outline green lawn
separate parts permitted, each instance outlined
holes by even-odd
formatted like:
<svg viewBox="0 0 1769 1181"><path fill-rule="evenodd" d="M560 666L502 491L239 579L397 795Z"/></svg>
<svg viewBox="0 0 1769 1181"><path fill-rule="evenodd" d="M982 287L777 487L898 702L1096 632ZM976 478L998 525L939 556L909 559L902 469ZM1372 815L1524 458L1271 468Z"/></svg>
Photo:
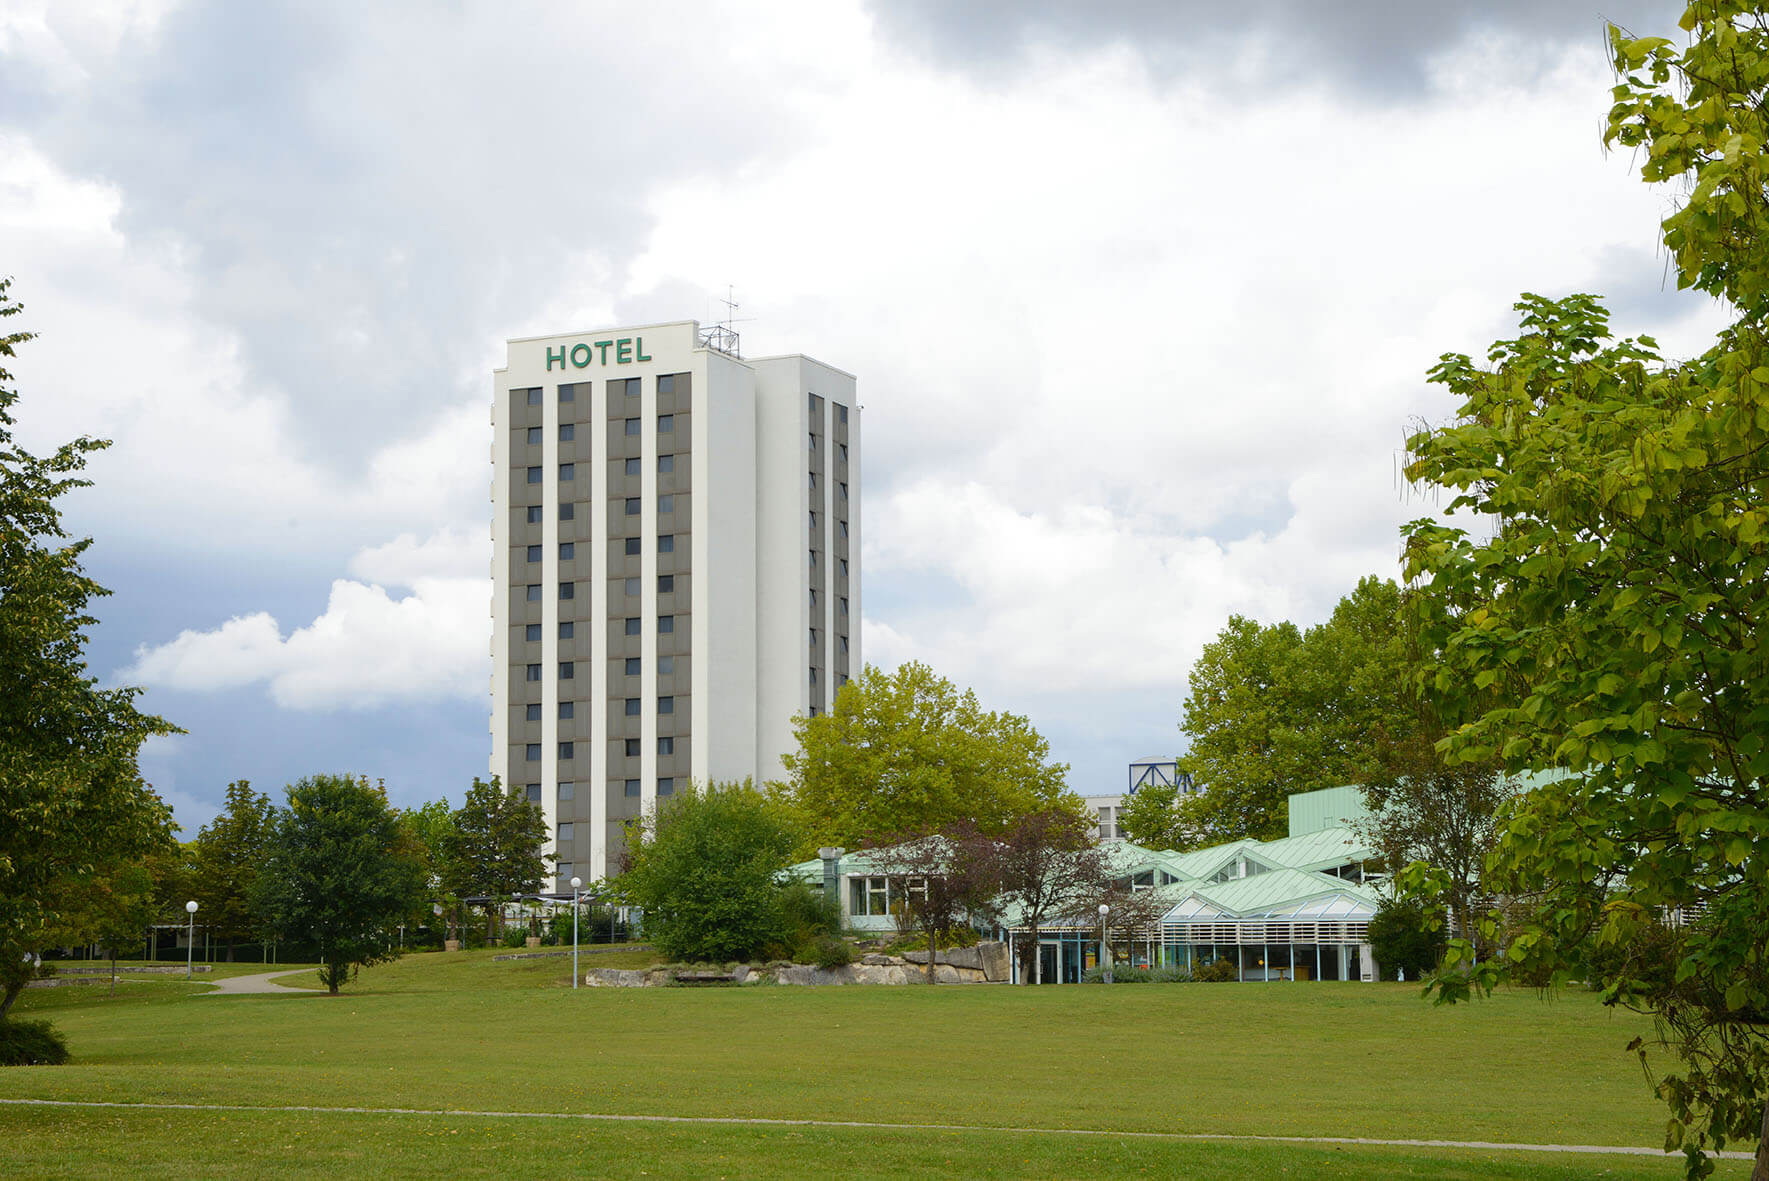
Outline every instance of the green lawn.
<svg viewBox="0 0 1769 1181"><path fill-rule="evenodd" d="M11 1169L38 1176L99 1172L536 1172L554 1168L599 1175L900 1175L907 1170L1026 1176L1101 1169L1169 1176L1677 1177L1676 1160L1499 1152L1061 1136L1000 1130L1014 1127L1655 1146L1666 1118L1623 1046L1645 1023L1570 993L1550 1003L1524 992L1454 1009L1432 1009L1412 987L1344 984L1012 988L1004 986L802 989L569 990L569 958L495 962L486 953L424 954L368 971L342 996L201 997L180 978L120 987L32 991L20 1008L56 1019L78 1057L74 1066L0 1070L0 1098L424 1109L424 1115L0 1107ZM687 1115L967 1125L964 1131L593 1122L448 1115L460 1111ZM585 957L601 967L643 962L643 951ZM1720 1176L1745 1176L1746 1162L1724 1162Z"/></svg>

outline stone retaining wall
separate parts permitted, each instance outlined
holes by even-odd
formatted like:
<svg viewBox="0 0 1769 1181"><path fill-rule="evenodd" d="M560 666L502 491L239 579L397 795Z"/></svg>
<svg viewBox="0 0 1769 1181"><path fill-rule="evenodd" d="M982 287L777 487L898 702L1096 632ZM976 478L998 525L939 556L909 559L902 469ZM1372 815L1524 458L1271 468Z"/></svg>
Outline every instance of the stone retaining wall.
<svg viewBox="0 0 1769 1181"><path fill-rule="evenodd" d="M858 963L834 968L798 964L738 965L731 971L731 983L739 985L772 984L798 986L816 986L858 984L902 985L925 982L927 953L910 953L902 957L877 954L864 955ZM986 943L969 948L939 953L934 966L936 983L973 983L1008 980L1008 957L1004 943ZM585 973L584 984L593 987L655 987L676 984L675 971L666 967L646 969L591 969Z"/></svg>

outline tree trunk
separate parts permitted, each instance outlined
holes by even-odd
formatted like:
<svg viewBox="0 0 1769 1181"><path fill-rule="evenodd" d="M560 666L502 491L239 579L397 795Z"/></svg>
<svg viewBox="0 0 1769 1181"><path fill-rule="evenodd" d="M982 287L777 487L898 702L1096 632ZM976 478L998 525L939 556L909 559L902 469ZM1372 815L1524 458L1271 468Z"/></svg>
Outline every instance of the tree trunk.
<svg viewBox="0 0 1769 1181"><path fill-rule="evenodd" d="M1766 1100L1754 1165L1750 1177L1750 1181L1769 1181L1769 1101Z"/></svg>
<svg viewBox="0 0 1769 1181"><path fill-rule="evenodd" d="M111 947L111 965L110 986L109 995L114 997L117 978L115 946Z"/></svg>
<svg viewBox="0 0 1769 1181"><path fill-rule="evenodd" d="M9 983L5 986L4 994L0 994L0 1020L4 1019L18 997L22 992L25 983L21 980Z"/></svg>

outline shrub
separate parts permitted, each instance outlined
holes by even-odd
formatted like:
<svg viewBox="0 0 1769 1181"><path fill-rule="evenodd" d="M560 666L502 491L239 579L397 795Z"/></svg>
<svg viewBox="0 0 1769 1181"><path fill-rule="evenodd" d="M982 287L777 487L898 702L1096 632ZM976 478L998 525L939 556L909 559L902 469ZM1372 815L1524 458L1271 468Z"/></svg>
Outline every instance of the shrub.
<svg viewBox="0 0 1769 1181"><path fill-rule="evenodd" d="M849 944L840 938L828 937L816 946L811 961L819 968L830 970L846 966L852 963L855 957L853 949Z"/></svg>
<svg viewBox="0 0 1769 1181"><path fill-rule="evenodd" d="M61 1065L71 1060L64 1037L48 1021L30 1021L0 1020L0 1066L15 1065Z"/></svg>
<svg viewBox="0 0 1769 1181"><path fill-rule="evenodd" d="M1220 958L1194 968L1192 972L1192 979L1198 982L1233 982L1239 979L1239 971L1235 961L1225 958Z"/></svg>
<svg viewBox="0 0 1769 1181"><path fill-rule="evenodd" d="M502 946L509 949L519 949L525 947L528 931L526 927L513 925L505 929L502 938Z"/></svg>
<svg viewBox="0 0 1769 1181"><path fill-rule="evenodd" d="M1146 968L1120 965L1114 967L1113 984L1166 983L1188 983L1193 981L1193 975L1185 969L1177 966L1158 965ZM1103 968L1096 967L1086 971L1082 978L1082 983L1101 983L1104 979Z"/></svg>
<svg viewBox="0 0 1769 1181"><path fill-rule="evenodd" d="M1383 980L1395 980L1398 971L1404 971L1410 980L1417 980L1434 968L1442 957L1447 941L1442 930L1432 930L1423 907L1415 901L1391 900L1383 903L1369 921L1368 938Z"/></svg>

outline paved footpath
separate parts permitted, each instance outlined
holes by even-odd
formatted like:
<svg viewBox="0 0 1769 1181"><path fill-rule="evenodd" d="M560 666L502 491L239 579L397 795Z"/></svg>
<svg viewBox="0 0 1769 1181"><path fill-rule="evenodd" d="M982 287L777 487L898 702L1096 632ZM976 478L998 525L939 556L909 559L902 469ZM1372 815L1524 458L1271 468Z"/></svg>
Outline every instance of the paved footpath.
<svg viewBox="0 0 1769 1181"><path fill-rule="evenodd" d="M214 979L202 982L214 985L214 991L200 995L210 996L272 993L302 995L326 995L315 990L292 988L275 983L277 977L314 972L313 968L301 968Z"/></svg>

